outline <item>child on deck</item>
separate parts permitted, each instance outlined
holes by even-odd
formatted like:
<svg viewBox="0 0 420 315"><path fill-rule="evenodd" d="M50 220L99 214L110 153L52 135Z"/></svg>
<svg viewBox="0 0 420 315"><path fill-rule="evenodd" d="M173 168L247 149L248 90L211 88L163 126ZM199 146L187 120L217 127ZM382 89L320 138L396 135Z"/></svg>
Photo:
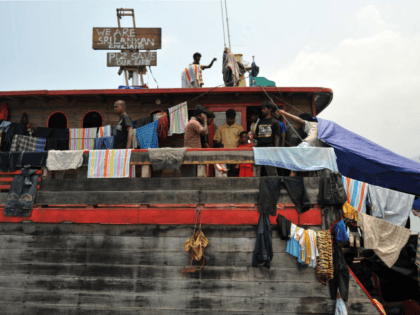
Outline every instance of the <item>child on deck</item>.
<svg viewBox="0 0 420 315"><path fill-rule="evenodd" d="M239 136L240 137L239 144L238 148L252 148L254 145L252 138L253 138L251 133L250 132L249 137L247 133L248 132L242 131ZM237 177L253 177L253 165L251 164L240 164L235 167L240 169L239 176Z"/></svg>

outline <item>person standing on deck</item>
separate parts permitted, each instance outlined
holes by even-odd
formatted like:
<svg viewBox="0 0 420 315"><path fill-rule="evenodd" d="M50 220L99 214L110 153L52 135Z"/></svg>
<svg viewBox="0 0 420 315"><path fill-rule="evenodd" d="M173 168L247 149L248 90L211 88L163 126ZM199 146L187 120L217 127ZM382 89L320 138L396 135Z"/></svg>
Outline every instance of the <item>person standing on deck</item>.
<svg viewBox="0 0 420 315"><path fill-rule="evenodd" d="M184 147L189 148L202 148L200 136L203 135L207 135L208 133L207 114L206 116L204 108L200 107L196 107L193 112L193 116L190 120L186 126L184 136ZM181 165L181 173L182 177L197 177L197 165ZM201 121L202 122L204 126L201 125Z"/></svg>
<svg viewBox="0 0 420 315"><path fill-rule="evenodd" d="M116 135L114 136L114 140L113 149L130 149L132 144L133 136L133 131L131 118L126 114L127 106L123 100L119 100L114 103L114 111L120 118L116 130Z"/></svg>
<svg viewBox="0 0 420 315"><path fill-rule="evenodd" d="M226 110L226 123L219 127L217 130L213 140L216 142L223 144L223 148L237 148L240 138L239 134L243 131L243 127L235 122L236 115L236 111L232 109Z"/></svg>
<svg viewBox="0 0 420 315"><path fill-rule="evenodd" d="M240 138L240 134L243 130L243 127L235 122L236 115L236 111L232 109L226 110L226 123L219 127L217 130L213 140L214 142L214 147L220 147L220 143L224 148L237 148L239 143ZM236 169L236 165L232 164L228 164L228 169L229 171L228 176L233 177L238 176L239 171Z"/></svg>
<svg viewBox="0 0 420 315"><path fill-rule="evenodd" d="M276 109L273 114L273 117L278 120L278 121L280 125L281 136L280 141L280 147L285 147L286 141L287 128L282 120L282 118L283 118L281 114L280 109Z"/></svg>
<svg viewBox="0 0 420 315"><path fill-rule="evenodd" d="M259 118L259 113L257 109L253 108L252 110L251 108L251 113L250 117L252 122L250 126L250 133L252 134L253 140L254 145L257 145L256 135L255 134L257 125L260 119Z"/></svg>
<svg viewBox="0 0 420 315"><path fill-rule="evenodd" d="M274 104L270 101L265 101L261 104L262 110L262 114L263 118L259 122L256 128L256 135L258 142L257 147L279 147L280 139L280 125L277 119L273 118L272 115L276 108ZM264 165L265 172L267 176L277 176L277 172L276 167Z"/></svg>
<svg viewBox="0 0 420 315"><path fill-rule="evenodd" d="M201 55L201 54L197 52L193 56L194 61L193 62L191 65L199 65L201 71L199 71L199 85L201 88L204 84L204 82L202 76L202 71L206 69L211 68L214 62L217 61L217 58L213 58L213 59L210 64L206 66L204 65L200 65Z"/></svg>

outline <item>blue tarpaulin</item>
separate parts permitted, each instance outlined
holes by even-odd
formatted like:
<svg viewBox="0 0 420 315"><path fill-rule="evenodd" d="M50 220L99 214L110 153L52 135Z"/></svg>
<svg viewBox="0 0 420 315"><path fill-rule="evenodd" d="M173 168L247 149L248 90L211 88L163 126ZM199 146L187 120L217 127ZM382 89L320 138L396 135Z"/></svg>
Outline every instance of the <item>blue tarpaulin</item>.
<svg viewBox="0 0 420 315"><path fill-rule="evenodd" d="M337 163L339 171L344 176L378 186L412 194L420 195L420 163L399 155L342 127L335 123L330 121L318 118L318 138L334 148L337 158Z"/></svg>

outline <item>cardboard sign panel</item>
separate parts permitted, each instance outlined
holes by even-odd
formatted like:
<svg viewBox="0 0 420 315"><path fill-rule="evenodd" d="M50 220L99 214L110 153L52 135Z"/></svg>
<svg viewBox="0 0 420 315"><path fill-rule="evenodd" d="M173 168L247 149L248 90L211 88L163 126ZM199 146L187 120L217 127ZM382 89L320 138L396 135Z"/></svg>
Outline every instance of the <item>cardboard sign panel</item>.
<svg viewBox="0 0 420 315"><path fill-rule="evenodd" d="M125 49L148 50L152 50L161 49L161 28L93 28L93 43L92 48L96 50L121 50Z"/></svg>
<svg viewBox="0 0 420 315"><path fill-rule="evenodd" d="M145 51L147 52L134 52L122 53L118 52L112 53L107 53L107 67L134 66L157 66L157 52Z"/></svg>

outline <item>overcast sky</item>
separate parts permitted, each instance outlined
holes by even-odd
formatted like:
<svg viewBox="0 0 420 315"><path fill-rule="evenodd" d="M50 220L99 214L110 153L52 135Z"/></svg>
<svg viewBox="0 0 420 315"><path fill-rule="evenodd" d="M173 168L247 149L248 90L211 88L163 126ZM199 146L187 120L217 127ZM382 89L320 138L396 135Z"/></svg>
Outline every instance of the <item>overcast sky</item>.
<svg viewBox="0 0 420 315"><path fill-rule="evenodd" d="M420 2L396 1L387 2L375 1L240 1L228 0L231 42L234 53L243 53L245 61L252 61L253 55L260 68L260 75L275 81L278 86L311 86L332 88L334 92L333 102L319 117L335 121L346 128L402 155L410 158L420 154L420 141L416 141L419 115L420 73ZM1 69L0 90L75 89L104 89L115 88L124 83L123 77L117 75L118 68L106 68L106 51L92 50L92 27L117 27L116 8L135 8L137 27L162 27L163 47L157 54L158 66L151 69L160 87L181 87L180 71L192 61L192 54L198 51L203 55L201 64L208 64L214 56L219 59L212 68L204 72L205 87L222 84L221 59L224 44L220 1L70 2L0 2ZM131 26L131 19L126 17L122 21L122 26ZM152 88L157 86L149 74L146 79Z"/></svg>

